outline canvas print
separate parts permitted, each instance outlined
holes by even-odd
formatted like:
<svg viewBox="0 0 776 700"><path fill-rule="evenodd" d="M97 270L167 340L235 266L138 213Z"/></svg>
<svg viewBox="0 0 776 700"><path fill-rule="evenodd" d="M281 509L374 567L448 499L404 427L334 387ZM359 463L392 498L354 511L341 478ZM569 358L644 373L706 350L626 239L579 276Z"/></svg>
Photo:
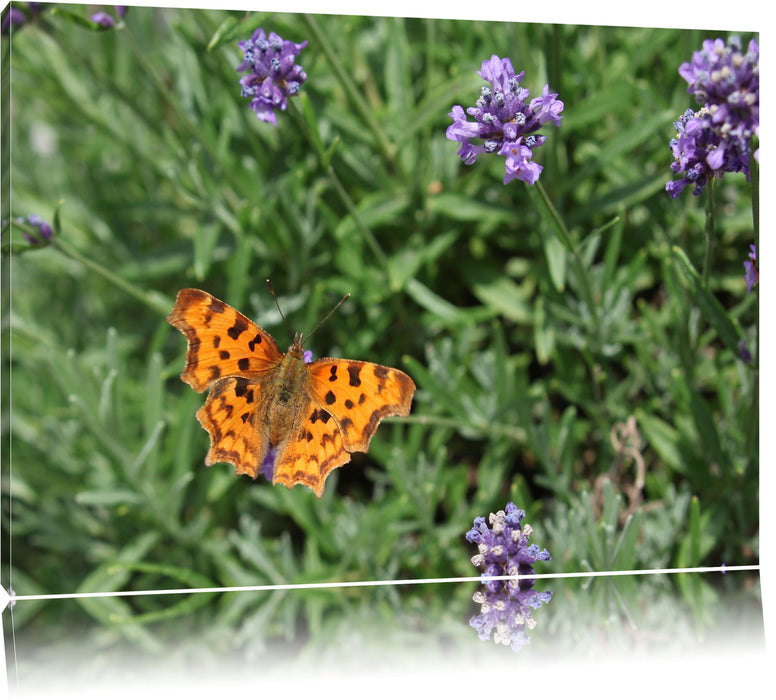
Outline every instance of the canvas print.
<svg viewBox="0 0 776 700"><path fill-rule="evenodd" d="M707 680L729 650L760 660L764 647L760 560L760 192L758 27L709 29L508 21L231 9L12 2L2 15L2 622L8 687L19 698L87 688L144 688L159 683L243 682L251 689L371 671L486 678L504 668L567 677L565 666L693 657Z"/></svg>

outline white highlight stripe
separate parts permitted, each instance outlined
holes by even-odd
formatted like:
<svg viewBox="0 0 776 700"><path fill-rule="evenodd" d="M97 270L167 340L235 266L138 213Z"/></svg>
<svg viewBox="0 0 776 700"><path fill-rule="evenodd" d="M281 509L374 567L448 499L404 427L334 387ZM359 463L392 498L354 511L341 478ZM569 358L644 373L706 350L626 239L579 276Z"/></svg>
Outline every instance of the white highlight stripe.
<svg viewBox="0 0 776 700"><path fill-rule="evenodd" d="M511 580L581 578L690 573L724 573L738 571L759 571L760 565L754 565L656 569L595 572L581 572L534 574L511 576L483 576L413 579L326 582L297 584L273 584L246 586L146 590L136 591L118 591L29 595L9 595L9 601L13 604L18 601L116 597L205 593L218 593L275 591L377 586L393 586L438 583L461 583ZM1 594L0 600L4 600L6 596Z"/></svg>

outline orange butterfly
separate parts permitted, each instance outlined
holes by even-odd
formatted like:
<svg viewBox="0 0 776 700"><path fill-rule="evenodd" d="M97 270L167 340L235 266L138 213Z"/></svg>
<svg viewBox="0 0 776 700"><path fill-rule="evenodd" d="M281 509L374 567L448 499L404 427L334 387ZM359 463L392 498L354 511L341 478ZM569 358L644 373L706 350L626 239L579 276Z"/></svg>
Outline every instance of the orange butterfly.
<svg viewBox="0 0 776 700"><path fill-rule="evenodd" d="M352 451L366 452L381 419L389 415L408 416L416 384L402 371L367 362L327 358L305 363L302 335L297 334L287 353L282 353L274 339L240 312L206 292L195 289L181 289L167 321L183 333L188 341L185 368L180 378L198 392L210 390L204 406L197 411L197 418L210 435L211 445L204 463L230 462L238 474L248 474L254 478L261 472L274 482L291 487L300 482L322 497L325 479L332 470L350 461Z"/></svg>

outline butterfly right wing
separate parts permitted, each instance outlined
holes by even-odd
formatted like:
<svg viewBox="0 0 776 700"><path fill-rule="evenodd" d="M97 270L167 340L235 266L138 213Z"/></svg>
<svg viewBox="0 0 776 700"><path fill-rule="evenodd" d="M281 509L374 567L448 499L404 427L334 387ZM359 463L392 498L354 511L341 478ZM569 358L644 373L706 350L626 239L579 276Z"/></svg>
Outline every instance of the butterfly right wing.
<svg viewBox="0 0 776 700"><path fill-rule="evenodd" d="M309 365L311 394L313 402L327 411L333 416L341 431L344 448L350 452L367 452L371 440L381 420L388 416L408 416L416 386L408 375L397 369L368 362L343 359L323 358Z"/></svg>
<svg viewBox="0 0 776 700"><path fill-rule="evenodd" d="M198 392L202 392L223 377L237 376L250 377L270 371L282 360L283 354L272 337L240 312L206 292L195 289L184 289L178 293L175 305L168 318L168 322L184 334L188 342L185 368L180 378Z"/></svg>
<svg viewBox="0 0 776 700"><path fill-rule="evenodd" d="M279 448L273 474L273 483L280 483L290 488L299 482L313 490L320 499L323 493L325 480L332 470L350 461L351 456L344 446L341 432L334 418L324 409L316 405L308 398L302 405L297 418L292 426L287 440Z"/></svg>

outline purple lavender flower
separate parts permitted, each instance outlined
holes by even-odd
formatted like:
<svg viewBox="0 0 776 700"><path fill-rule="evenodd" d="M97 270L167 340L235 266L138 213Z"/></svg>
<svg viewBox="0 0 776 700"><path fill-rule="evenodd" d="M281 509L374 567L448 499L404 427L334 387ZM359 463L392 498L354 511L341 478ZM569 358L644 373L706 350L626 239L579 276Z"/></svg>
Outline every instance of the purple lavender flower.
<svg viewBox="0 0 776 700"><path fill-rule="evenodd" d="M108 13L103 11L97 12L90 17L90 20L102 29L111 29L126 16L127 10L127 6L117 5L114 7L114 11L118 20Z"/></svg>
<svg viewBox="0 0 776 700"><path fill-rule="evenodd" d="M275 463L277 456L277 452L276 447L270 446L260 468L259 472L271 482L273 480Z"/></svg>
<svg viewBox="0 0 776 700"><path fill-rule="evenodd" d="M551 557L547 549L540 550L537 544L528 544L533 530L529 524L520 525L526 513L510 502L506 509L490 515L490 528L483 517L475 518L473 528L466 533L466 539L478 546L478 553L471 560L474 565L483 569L486 576L500 576L531 575L535 573L533 566L537 560L549 561ZM525 628L532 629L536 624L531 611L550 601L552 595L551 591L541 593L534 590L535 579L488 580L472 599L481 605L480 613L470 619L470 625L477 630L481 640L490 639L491 632L496 643L510 644L516 652L529 641Z"/></svg>
<svg viewBox="0 0 776 700"><path fill-rule="evenodd" d="M25 218L20 217L16 219L20 223L26 223L37 228L39 237L24 231L23 236L31 245L44 245L53 238L53 230L51 225L36 214L31 214Z"/></svg>
<svg viewBox="0 0 776 700"><path fill-rule="evenodd" d="M486 576L509 576L534 573L533 564L538 560L551 560L550 553L545 549L540 551L538 545L528 543L533 530L527 523L521 529L521 522L525 515L525 511L516 507L511 501L506 507L506 511L499 511L490 515L491 529L486 523L484 517L475 518L473 528L466 533L466 540L477 545L479 552L471 559L474 565L483 569ZM493 591L499 591L504 587L505 581L487 581L486 586ZM506 581L507 588L516 589L518 581Z"/></svg>
<svg viewBox="0 0 776 700"><path fill-rule="evenodd" d="M102 28L108 29L115 26L115 21L113 17L107 13L101 11L92 15L90 20Z"/></svg>
<svg viewBox="0 0 776 700"><path fill-rule="evenodd" d="M550 120L559 127L564 105L545 84L542 95L525 104L530 92L519 86L525 72L515 75L511 60L493 55L490 60L484 61L478 75L490 83L490 87L483 86L475 107L468 108L465 113L461 106L455 105L449 115L454 122L446 130L446 137L458 142L460 146L458 153L466 165L472 165L481 153L496 153L506 158L506 171L504 185L516 178L532 185L538 179L543 168L532 160L533 150L545 142L546 136L534 133ZM466 113L474 117L474 123L467 120ZM471 139L478 139L479 143L473 144Z"/></svg>
<svg viewBox="0 0 776 700"><path fill-rule="evenodd" d="M759 272L757 266L757 258L756 247L754 244L750 244L749 260L745 261L743 264L745 268L745 278L747 285L747 293L750 292L755 284L759 283Z"/></svg>
<svg viewBox="0 0 776 700"><path fill-rule="evenodd" d="M18 27L24 24L27 18L24 12L11 4L2 19L2 23L0 31L3 35L9 32L11 26Z"/></svg>
<svg viewBox="0 0 776 700"><path fill-rule="evenodd" d="M678 73L689 83L688 94L694 94L699 103L707 105L713 128L725 140L739 140L749 144L753 135L759 130L759 45L754 39L749 42L747 53L742 52L741 39L737 36L731 36L727 45L721 38L703 41L703 50L694 52L691 63L682 63Z"/></svg>
<svg viewBox="0 0 776 700"><path fill-rule="evenodd" d="M1 31L4 34L8 33L10 26L19 27L25 24L28 20L34 20L41 12L43 8L41 2L26 2L26 9L21 9L21 3L13 3L9 5L8 10L3 16Z"/></svg>
<svg viewBox="0 0 776 700"><path fill-rule="evenodd" d="M237 72L250 71L240 79L242 96L251 98L250 106L260 120L276 125L276 109L285 110L287 105L287 97L297 94L307 76L302 67L295 63L295 58L307 45L307 39L299 44L283 39L272 31L268 37L262 28L258 28L249 40L237 43L244 52L244 60L237 68Z"/></svg>
<svg viewBox="0 0 776 700"><path fill-rule="evenodd" d="M505 590L495 593L484 588L474 593L473 600L481 606L480 613L470 618L470 626L476 630L481 640L486 641L493 635L493 641L498 644L510 645L515 652L530 642L526 629L531 630L537 625L531 610L538 609L542 604L549 603L553 595L551 591L539 592L530 587L511 595Z"/></svg>
<svg viewBox="0 0 776 700"><path fill-rule="evenodd" d="M665 187L672 198L676 198L688 184L694 184L693 195L700 195L710 178L721 178L724 172L734 172L743 171L749 178L748 151L746 144L739 140L724 140L712 126L709 110L704 107L696 113L689 109L674 123L678 135L669 142L674 158L671 168L674 173L683 175L682 179L669 181Z"/></svg>
<svg viewBox="0 0 776 700"><path fill-rule="evenodd" d="M674 124L679 134L670 143L674 156L672 170L677 174L685 174L682 179L667 183L667 190L673 199L690 183L694 183L693 195L699 195L710 177L721 178L724 172L744 172L749 181L749 153L753 137L759 136L759 46L753 39L746 54L742 54L740 38L733 36L727 46L722 39L704 41L703 50L694 52L692 63L683 63L678 72L689 83L688 94L694 94L703 107L694 115L690 109ZM755 158L759 158L759 149L755 153Z"/></svg>

